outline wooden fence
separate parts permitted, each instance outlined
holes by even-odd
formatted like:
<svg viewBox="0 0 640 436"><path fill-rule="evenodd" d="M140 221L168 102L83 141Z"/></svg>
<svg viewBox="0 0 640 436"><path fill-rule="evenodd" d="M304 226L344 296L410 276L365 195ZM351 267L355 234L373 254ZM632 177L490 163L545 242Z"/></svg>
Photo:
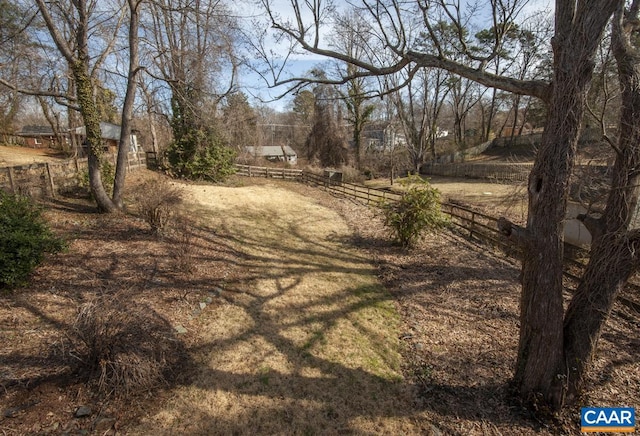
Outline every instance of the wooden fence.
<svg viewBox="0 0 640 436"><path fill-rule="evenodd" d="M70 159L0 168L0 189L16 194L17 193L36 198L54 197L59 193L75 188L78 184L78 176L82 171L86 171L88 167L88 162L87 158ZM141 167L146 167L146 162L144 152L138 153L129 153L126 168L128 172ZM116 155L108 155L107 158L115 165Z"/></svg>
<svg viewBox="0 0 640 436"><path fill-rule="evenodd" d="M533 167L533 164L527 163L515 163L511 164L491 163L472 163L466 164L459 163L455 164L426 164L421 167L421 173L428 175L434 175L450 177L464 177L486 179L504 182L522 182L526 181Z"/></svg>
<svg viewBox="0 0 640 436"><path fill-rule="evenodd" d="M258 177L275 178L295 180L302 178L303 174L303 170L298 169L282 168L259 167L253 166L236 164L235 166L237 175L249 177Z"/></svg>
<svg viewBox="0 0 640 436"><path fill-rule="evenodd" d="M379 203L382 201L398 201L402 195L389 190L377 189L355 184L333 180L327 177L307 172L303 172L300 181L309 185L323 188L329 192L362 201L368 204L372 203Z"/></svg>
<svg viewBox="0 0 640 436"><path fill-rule="evenodd" d="M517 247L507 241L498 230L497 223L497 218L452 202L445 202L442 206L443 212L450 216L452 225L460 232L471 239L499 248L509 257L520 259L522 254ZM382 201L398 201L403 195L389 190L372 188L360 185L332 180L327 177L300 170L294 170L300 172L301 176L289 177L307 184L324 189L331 193L371 204L378 204ZM588 250L565 243L564 275L567 277L578 282L583 273L589 254ZM268 177L264 167L252 167L251 171L247 168L237 174L246 175L250 173L254 176L260 174L264 177ZM636 311L640 312L640 303L623 296L618 296L621 302ZM627 283L627 288L636 293L640 292L640 282L636 276Z"/></svg>

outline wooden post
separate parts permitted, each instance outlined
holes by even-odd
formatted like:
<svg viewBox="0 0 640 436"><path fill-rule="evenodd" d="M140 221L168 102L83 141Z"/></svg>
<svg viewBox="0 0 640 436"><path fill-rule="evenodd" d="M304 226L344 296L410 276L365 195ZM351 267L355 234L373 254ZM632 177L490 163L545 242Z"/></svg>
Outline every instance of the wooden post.
<svg viewBox="0 0 640 436"><path fill-rule="evenodd" d="M472 216L471 220L470 231L469 237L471 238L473 236L473 232L475 221L475 212L472 212Z"/></svg>
<svg viewBox="0 0 640 436"><path fill-rule="evenodd" d="M16 192L13 176L13 169L12 167L8 167L8 174L11 191L14 195Z"/></svg>
<svg viewBox="0 0 640 436"><path fill-rule="evenodd" d="M53 199L56 197L55 193L55 189L54 180L51 173L50 164L47 162L45 165L48 176L49 183L51 191L51 195Z"/></svg>

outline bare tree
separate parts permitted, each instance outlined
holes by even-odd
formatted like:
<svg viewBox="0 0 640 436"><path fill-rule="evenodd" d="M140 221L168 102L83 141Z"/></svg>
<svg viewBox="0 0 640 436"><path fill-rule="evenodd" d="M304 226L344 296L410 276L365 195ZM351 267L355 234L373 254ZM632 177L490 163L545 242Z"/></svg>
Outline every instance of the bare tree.
<svg viewBox="0 0 640 436"><path fill-rule="evenodd" d="M438 69L424 68L417 73L412 80L406 81L406 92L394 92L390 97L396 108L396 113L404 132L408 154L411 161L411 168L419 174L420 168L430 154L431 158L435 158L436 154L435 146L438 132L438 120L450 89L446 84L448 78L446 72ZM400 82L396 78L395 87Z"/></svg>
<svg viewBox="0 0 640 436"><path fill-rule="evenodd" d="M91 190L100 210L110 212L117 210L117 204L113 202L105 190L102 181L101 173L102 139L99 115L92 73L96 70L97 64L104 60L111 48L110 42L106 51L104 50L93 65L89 45L89 37L92 27L91 19L96 9L96 3L84 0L74 1L71 8L59 3L47 2L43 0L35 0L51 37L59 51L68 64L73 77L79 110L85 123L88 155L89 181ZM75 45L70 45L62 30L67 29L73 34ZM66 21L62 24L52 13L52 9L62 12L58 18L64 17Z"/></svg>
<svg viewBox="0 0 640 436"><path fill-rule="evenodd" d="M573 399L579 394L584 374L592 360L596 345L603 327L611 311L614 300L638 266L640 242L640 229L638 225L638 201L640 194L640 175L637 170L640 160L640 43L638 36L640 29L640 1L635 0L626 7L624 2L617 2L614 14L611 36L613 53L616 60L621 98L619 133L617 140L608 139L616 154L611 185L605 209L600 216L584 215L580 217L592 235L591 256L582 280L567 310L564 322L565 361L573 363L568 366L568 395Z"/></svg>
<svg viewBox="0 0 640 436"><path fill-rule="evenodd" d="M137 77L140 70L139 59L139 37L140 15L142 6L145 0L127 0L129 15L129 29L128 34L129 64L126 81L126 91L124 99L121 117L121 125L113 193L113 201L118 208L123 208L123 190L125 185L126 165L130 148L133 111L137 86L138 82Z"/></svg>
<svg viewBox="0 0 640 436"><path fill-rule="evenodd" d="M338 123L341 118L335 89L330 85L318 84L314 90L315 95L313 117L313 124L310 132L307 138L306 145L309 161L318 158L322 166L327 167L338 167L348 163L348 149L346 141Z"/></svg>
<svg viewBox="0 0 640 436"><path fill-rule="evenodd" d="M370 120L375 107L367 97L367 79L363 77L355 77L359 68L352 64L345 64L343 74L348 77L353 77L344 85L346 91L339 91L347 110L347 115L345 119L352 127L352 136L355 155L355 165L357 169L361 169L362 147L362 133L366 123ZM367 48L370 44L368 40L370 33L370 24L361 17L357 10L352 9L342 14L338 14L336 18L336 26L333 38L333 45L354 58L361 58L367 54ZM342 68L342 64L338 63L338 69Z"/></svg>
<svg viewBox="0 0 640 436"><path fill-rule="evenodd" d="M463 31L474 11L457 2L415 0L414 4L395 0L363 1L362 6L376 25L376 33L385 42L392 61L384 64L367 63L322 45L322 22L306 23L301 8L310 4L314 17L318 17L319 2L294 2L297 21L281 22L273 13L269 0L262 0L275 29L295 41L305 50L354 64L369 75L384 75L405 69L412 72L425 67L441 68L489 87L494 87L516 94L537 97L546 103L548 112L544 133L528 183L529 208L526 228L520 228L502 218L499 229L511 240L523 248L520 339L514 379L521 396L527 400L542 399L555 408L574 400L595 347L600 330L610 311L613 299L637 265L637 232L629 227L637 208L638 174L635 170L640 154L637 146L640 133L640 99L638 95L639 62L637 43L639 0L632 1L625 9L625 0L594 0L590 2L556 1L551 81L528 79L487 72L486 65L499 55L506 34L522 7L521 2L490 2L494 36L491 47L479 52L465 42ZM606 27L615 12L614 45L624 95L620 121L620 139L614 144L618 157L613 173L612 187L606 211L591 227L594 238L589 266L566 314L563 307L563 229L570 181L588 93L592 79L595 55ZM434 19L447 18L459 34L455 49L474 64L458 62L443 49L434 28ZM416 43L416 16L422 17L419 25L435 49L428 51ZM308 82L308 77L291 77L290 84ZM330 82L343 83L349 77L335 77ZM587 216L584 223L593 222Z"/></svg>
<svg viewBox="0 0 640 436"><path fill-rule="evenodd" d="M171 110L170 119L174 140L168 153L168 160L177 175L188 177L209 177L206 168L201 165L207 162L220 161L226 169L230 169L232 154L222 143L223 136L216 121L218 105L225 96L234 90L238 61L235 54L236 26L230 10L220 1L156 0L151 3L151 12L145 26L152 41L146 55L154 64L146 71L165 82L171 97ZM197 176L191 169L198 167ZM190 165L194 161L199 161L198 165ZM209 174L215 179L216 174Z"/></svg>
<svg viewBox="0 0 640 436"><path fill-rule="evenodd" d="M24 29L34 20L34 14L23 5L5 0L0 0L0 133L14 133L17 127L18 116L26 100L25 95L19 92L18 85L25 80L25 72L31 70L39 60L33 48L36 43Z"/></svg>
<svg viewBox="0 0 640 436"><path fill-rule="evenodd" d="M226 96L222 109L222 121L225 127L225 133L231 146L236 148L238 151L242 151L244 146L253 145L257 145L254 143L257 133L257 116L254 110L249 103L246 95L240 91Z"/></svg>

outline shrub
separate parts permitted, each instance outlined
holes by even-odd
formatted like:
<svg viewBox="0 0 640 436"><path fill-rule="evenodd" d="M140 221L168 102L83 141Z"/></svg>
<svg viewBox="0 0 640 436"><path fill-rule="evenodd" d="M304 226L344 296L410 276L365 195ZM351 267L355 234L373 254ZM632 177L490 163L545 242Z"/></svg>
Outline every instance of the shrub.
<svg viewBox="0 0 640 436"><path fill-rule="evenodd" d="M195 248L193 240L194 239L193 226L192 222L185 215L178 215L176 219L174 238L175 243L174 244L173 252L176 270L187 273L194 271L196 267Z"/></svg>
<svg viewBox="0 0 640 436"><path fill-rule="evenodd" d="M168 179L160 177L154 177L135 188L135 200L140 215L151 228L152 231L157 235L161 234L167 227L174 216L176 207L182 200L181 191L176 187L172 185Z"/></svg>
<svg viewBox="0 0 640 436"><path fill-rule="evenodd" d="M63 249L65 245L63 241L52 234L42 215L41 210L27 197L12 195L0 191L0 287L12 287L23 285L27 280L29 275L43 259L45 252L57 252Z"/></svg>
<svg viewBox="0 0 640 436"><path fill-rule="evenodd" d="M105 395L127 396L151 390L168 381L175 376L178 365L184 362L186 354L182 343L175 338L174 330L167 321L146 305L138 303L133 304L128 299L112 295L102 295L81 306L72 331L74 337L80 340L81 344L77 351L78 357L88 375L90 381L96 382L98 393Z"/></svg>
<svg viewBox="0 0 640 436"><path fill-rule="evenodd" d="M389 228L394 240L400 244L403 248L407 248L415 243L424 230L436 230L443 227L448 223L448 219L441 211L441 200L439 191L418 176L410 176L404 184L411 185L399 201L394 203L386 202L382 204L385 221L385 225Z"/></svg>
<svg viewBox="0 0 640 436"><path fill-rule="evenodd" d="M166 154L170 174L177 177L181 177L193 180L206 180L216 182L222 181L235 172L234 162L236 155L234 151L223 143L219 134L213 129L206 130L194 128L188 131L168 147Z"/></svg>

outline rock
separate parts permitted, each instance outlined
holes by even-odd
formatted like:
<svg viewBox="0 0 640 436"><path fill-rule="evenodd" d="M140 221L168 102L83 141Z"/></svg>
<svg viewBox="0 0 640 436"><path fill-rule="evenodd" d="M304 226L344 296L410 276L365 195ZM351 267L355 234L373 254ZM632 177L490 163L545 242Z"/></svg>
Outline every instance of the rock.
<svg viewBox="0 0 640 436"><path fill-rule="evenodd" d="M92 412L90 408L86 406L81 406L76 409L74 416L78 418L90 416Z"/></svg>
<svg viewBox="0 0 640 436"><path fill-rule="evenodd" d="M208 292L214 297L219 297L221 294L223 290L222 288L218 287L214 287L212 291Z"/></svg>
<svg viewBox="0 0 640 436"><path fill-rule="evenodd" d="M186 328L180 324L178 324L174 326L174 330L175 330L177 334L185 334L188 332Z"/></svg>
<svg viewBox="0 0 640 436"><path fill-rule="evenodd" d="M416 342L415 345L415 349L419 351L423 350L424 348L424 344L420 343L421 342Z"/></svg>
<svg viewBox="0 0 640 436"><path fill-rule="evenodd" d="M95 420L93 427L93 431L99 434L103 434L112 429L117 419L113 418L102 417Z"/></svg>
<svg viewBox="0 0 640 436"><path fill-rule="evenodd" d="M20 407L12 407L5 410L4 409L3 416L6 418L12 418L16 416L19 413L21 409Z"/></svg>
<svg viewBox="0 0 640 436"><path fill-rule="evenodd" d="M207 304L211 304L213 302L213 298L211 297L206 297L205 299L205 303Z"/></svg>
<svg viewBox="0 0 640 436"><path fill-rule="evenodd" d="M207 304L204 302L200 302L199 305L200 309L203 310L206 308Z"/></svg>

